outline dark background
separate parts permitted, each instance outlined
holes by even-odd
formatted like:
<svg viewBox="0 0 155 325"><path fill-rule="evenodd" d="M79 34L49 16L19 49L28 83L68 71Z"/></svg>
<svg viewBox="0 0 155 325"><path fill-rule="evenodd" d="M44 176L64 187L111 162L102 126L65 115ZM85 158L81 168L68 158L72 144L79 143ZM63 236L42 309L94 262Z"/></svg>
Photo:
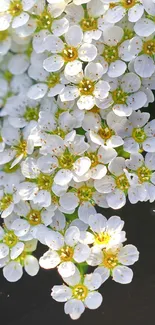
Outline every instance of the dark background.
<svg viewBox="0 0 155 325"><path fill-rule="evenodd" d="M125 229L127 233L128 243L135 244L140 252L140 259L132 268L134 272L134 278L132 283L127 285L118 284L110 279L105 282L100 290L103 296L103 303L100 308L94 311L86 310L79 320L73 322L68 315L64 315L63 307L63 303L59 303L53 300L50 295L52 286L56 284L61 284L61 279L55 270L40 270L38 275L33 278L24 273L23 278L16 283L10 283L6 281L0 272L0 323L4 325L40 325L57 323L58 324L69 325L75 322L79 325L94 325L98 325L102 324L109 325L117 324L122 325L135 325L154 324L155 298L155 212L152 211L155 209L155 204L143 203L135 205L128 204L116 213L110 210L102 211L107 216L116 214L123 218L125 222ZM38 255L42 254L39 248Z"/></svg>
<svg viewBox="0 0 155 325"><path fill-rule="evenodd" d="M46 325L55 323L59 324L68 325L74 324L81 325L101 325L99 324L108 325L155 325L155 211L155 203L151 204L147 203L141 203L134 205L128 204L119 211L99 209L107 218L113 215L119 215L125 222L125 230L127 233L127 242L136 246L140 252L140 259L132 268L134 272L134 277L132 283L127 285L116 284L111 278L105 282L100 290L99 290L103 296L103 302L100 308L94 311L86 310L79 320L73 322L68 315L64 315L63 307L64 303L59 303L53 300L50 295L51 289L55 284L62 284L61 279L56 270L40 270L36 277L30 277L25 272L22 279L16 283L10 283L5 280L0 269L0 324L7 325ZM155 117L154 106L153 103L149 109L152 118ZM37 250L38 258L42 253L42 247ZM147 107L142 111L148 111Z"/></svg>

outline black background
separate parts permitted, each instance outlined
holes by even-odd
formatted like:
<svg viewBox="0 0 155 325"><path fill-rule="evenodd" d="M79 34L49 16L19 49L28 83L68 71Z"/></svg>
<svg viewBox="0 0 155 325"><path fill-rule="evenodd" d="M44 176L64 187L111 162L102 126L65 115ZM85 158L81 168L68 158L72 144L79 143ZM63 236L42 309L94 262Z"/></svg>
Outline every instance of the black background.
<svg viewBox="0 0 155 325"><path fill-rule="evenodd" d="M132 283L127 285L116 284L111 278L105 282L100 290L103 296L103 302L100 308L94 311L86 310L79 320L73 322L68 315L64 315L63 307L63 303L59 303L53 300L50 295L52 286L56 284L61 284L61 279L55 270L40 270L36 277L31 277L24 273L23 278L16 283L9 283L4 279L0 269L0 324L7 325L46 325L55 323L59 324L68 325L76 323L78 325L98 325L102 324L109 325L142 325L147 324L151 325L155 324L155 212L152 211L155 209L155 204L141 203L134 205L128 203L125 207L117 211L99 209L107 217L114 215L119 215L125 222L125 230L127 233L127 242L136 246L140 252L140 259L132 268L134 272L134 277ZM38 248L38 256L42 255L42 248ZM149 110L152 114L154 109L153 105Z"/></svg>
<svg viewBox="0 0 155 325"><path fill-rule="evenodd" d="M111 278L103 285L100 291L103 296L103 303L100 308L94 311L86 310L79 320L75 321L70 320L69 316L64 314L63 307L63 303L59 303L53 300L50 295L52 286L56 284L61 284L61 279L55 270L40 270L38 275L32 278L25 273L21 280L13 284L6 281L3 277L1 271L0 278L0 323L4 325L35 325L52 324L55 322L65 325L69 325L75 322L79 325L87 325L102 324L111 325L115 324L124 325L135 325L154 324L155 296L155 212L152 211L155 209L155 204L144 203L135 205L127 204L125 207L116 213L125 220L125 229L127 233L128 243L135 244L140 252L140 259L132 268L134 272L134 278L132 283L127 285L116 284ZM107 216L114 215L114 211L109 210L103 211L101 212ZM40 248L37 254L41 254Z"/></svg>

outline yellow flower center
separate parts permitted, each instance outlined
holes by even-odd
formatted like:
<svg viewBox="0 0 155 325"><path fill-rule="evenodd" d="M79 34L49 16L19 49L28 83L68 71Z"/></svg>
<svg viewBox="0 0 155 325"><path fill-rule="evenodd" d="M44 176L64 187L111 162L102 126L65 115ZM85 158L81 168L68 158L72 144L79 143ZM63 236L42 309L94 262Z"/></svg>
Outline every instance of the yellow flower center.
<svg viewBox="0 0 155 325"><path fill-rule="evenodd" d="M118 52L118 47L116 46L111 46L105 45L104 51L103 54L102 54L106 61L109 63L115 62L119 57Z"/></svg>
<svg viewBox="0 0 155 325"><path fill-rule="evenodd" d="M118 88L111 93L112 95L112 99L113 97L114 104L126 104L126 101L128 97L128 94L124 92L121 88Z"/></svg>
<svg viewBox="0 0 155 325"><path fill-rule="evenodd" d="M83 79L80 83L79 86L79 90L82 96L83 95L92 95L94 90L94 82L91 82L93 81L87 79Z"/></svg>
<svg viewBox="0 0 155 325"><path fill-rule="evenodd" d="M134 0L122 0L121 2L123 7L127 9L129 9L133 7L136 3L138 1Z"/></svg>
<svg viewBox="0 0 155 325"><path fill-rule="evenodd" d="M60 75L57 73L52 73L47 77L46 82L49 88L53 88L54 86L60 82Z"/></svg>
<svg viewBox="0 0 155 325"><path fill-rule="evenodd" d="M33 120L37 121L39 117L39 107L34 108L28 107L27 106L24 116L25 120L29 122L29 121Z"/></svg>
<svg viewBox="0 0 155 325"><path fill-rule="evenodd" d="M113 269L118 263L117 254L114 254L110 252L106 252L104 253L103 264L104 266L109 269Z"/></svg>
<svg viewBox="0 0 155 325"><path fill-rule="evenodd" d="M18 237L15 235L13 231L8 231L10 232L6 233L3 239L3 241L5 244L11 248L15 246L16 245L18 241Z"/></svg>
<svg viewBox="0 0 155 325"><path fill-rule="evenodd" d="M98 132L98 134L102 139L106 140L110 138L111 138L111 137L114 133L109 127L105 126L105 127L100 128Z"/></svg>
<svg viewBox="0 0 155 325"><path fill-rule="evenodd" d="M13 146L13 149L17 150L16 151L16 157L21 156L19 155L23 154L25 158L27 155L27 142L25 140L21 140L18 144L19 145Z"/></svg>
<svg viewBox="0 0 155 325"><path fill-rule="evenodd" d="M40 224L41 222L41 216L39 211L35 210L31 210L27 217L27 219L30 225L35 225L33 226Z"/></svg>
<svg viewBox="0 0 155 325"><path fill-rule="evenodd" d="M74 252L73 248L68 246L65 246L60 250L59 255L61 259L61 261L67 262L65 261L71 261L73 257Z"/></svg>
<svg viewBox="0 0 155 325"><path fill-rule="evenodd" d="M0 31L0 41L4 41L9 35L8 30L3 30L5 31Z"/></svg>
<svg viewBox="0 0 155 325"><path fill-rule="evenodd" d="M51 189L53 182L53 177L52 179L51 175L48 175L41 173L38 178L37 180L38 186L40 190L44 190L51 191Z"/></svg>
<svg viewBox="0 0 155 325"><path fill-rule="evenodd" d="M3 196L0 200L0 210L3 211L8 208L13 201L13 196L10 194L5 194L5 196Z"/></svg>
<svg viewBox="0 0 155 325"><path fill-rule="evenodd" d="M155 54L155 40L153 40L155 39L144 42L143 47L143 52L146 54L151 56Z"/></svg>
<svg viewBox="0 0 155 325"><path fill-rule="evenodd" d="M53 131L48 133L53 134L55 134L59 136L64 139L66 134L64 131L65 130L63 130L59 127L58 127Z"/></svg>
<svg viewBox="0 0 155 325"><path fill-rule="evenodd" d="M10 14L14 17L15 17L21 14L23 10L23 6L22 5L21 0L12 0L10 4L10 6L8 12Z"/></svg>
<svg viewBox="0 0 155 325"><path fill-rule="evenodd" d="M88 290L86 286L82 284L77 284L79 285L74 286L73 291L73 297L76 299L81 300L85 300L86 296L87 298Z"/></svg>
<svg viewBox="0 0 155 325"><path fill-rule="evenodd" d="M140 167L137 171L138 176L140 181L141 181L141 183L145 182L150 181L151 175L151 171L145 166L141 166L143 167Z"/></svg>
<svg viewBox="0 0 155 325"><path fill-rule="evenodd" d="M121 174L123 175L117 176L115 182L116 180L116 184L118 188L124 191L128 189L130 186L130 185L127 178L125 174Z"/></svg>
<svg viewBox="0 0 155 325"><path fill-rule="evenodd" d="M136 142L141 143L142 143L146 140L147 136L143 129L139 128L134 128L132 132L132 136L135 140Z"/></svg>
<svg viewBox="0 0 155 325"><path fill-rule="evenodd" d="M66 149L62 155L58 159L60 167L66 169L71 169L73 165L75 159L73 155L69 152L70 151Z"/></svg>
<svg viewBox="0 0 155 325"><path fill-rule="evenodd" d="M111 237L107 232L103 232L98 234L95 236L95 242L97 245L101 245L108 244L111 238Z"/></svg>
<svg viewBox="0 0 155 325"><path fill-rule="evenodd" d="M99 164L98 159L98 157L96 153L94 152L89 152L85 155L91 160L91 167L95 167Z"/></svg>
<svg viewBox="0 0 155 325"><path fill-rule="evenodd" d="M51 30L52 22L53 24L53 18L48 10L45 9L42 13L41 12L39 16L38 14L36 21L37 25L37 29L38 31L43 29L47 29Z"/></svg>
<svg viewBox="0 0 155 325"><path fill-rule="evenodd" d="M94 190L92 187L84 186L83 186L79 188L77 192L78 197L80 201L88 201L92 200L92 197Z"/></svg>
<svg viewBox="0 0 155 325"><path fill-rule="evenodd" d="M81 27L83 30L84 31L88 31L97 30L97 19L96 19L92 17L90 17L82 19L80 23Z"/></svg>
<svg viewBox="0 0 155 325"><path fill-rule="evenodd" d="M64 57L65 62L71 62L75 60L77 57L78 59L78 52L76 48L72 47L66 46L62 53L63 59Z"/></svg>

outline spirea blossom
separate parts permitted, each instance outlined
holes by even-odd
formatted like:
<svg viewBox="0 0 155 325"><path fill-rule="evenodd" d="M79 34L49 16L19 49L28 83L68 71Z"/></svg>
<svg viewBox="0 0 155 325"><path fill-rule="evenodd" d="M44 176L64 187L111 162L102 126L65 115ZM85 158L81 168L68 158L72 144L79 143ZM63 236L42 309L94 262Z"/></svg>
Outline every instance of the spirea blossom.
<svg viewBox="0 0 155 325"><path fill-rule="evenodd" d="M119 216L119 209L123 207L128 199L131 204L155 200L155 122L146 111L149 104L154 102L155 78L155 0L150 0L46 0L0 0L0 214L1 218L0 237L0 267L5 278L12 283L18 281L25 271L31 276L36 276L40 267L46 269L56 269L62 278L62 285L54 285L51 295L54 300L64 303L64 311L73 319L78 319L86 308L97 309L103 301L101 287L110 276L120 284L131 283L133 276L132 265L138 261L139 255L138 249L130 243L125 244L127 237L123 228L125 223ZM45 246L45 251L39 258L35 257L38 242ZM110 218L106 219L106 211L109 207L116 211Z"/></svg>

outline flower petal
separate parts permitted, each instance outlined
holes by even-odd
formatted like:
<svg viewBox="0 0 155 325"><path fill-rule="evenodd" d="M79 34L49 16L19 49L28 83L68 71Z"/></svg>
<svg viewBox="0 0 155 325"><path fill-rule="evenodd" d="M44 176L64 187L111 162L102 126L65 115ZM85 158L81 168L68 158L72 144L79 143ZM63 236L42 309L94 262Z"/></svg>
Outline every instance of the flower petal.
<svg viewBox="0 0 155 325"><path fill-rule="evenodd" d="M47 252L43 254L43 256L39 259L39 263L42 268L47 269L51 269L56 267L60 262L61 261L59 256L57 252L56 251L48 250Z"/></svg>
<svg viewBox="0 0 155 325"><path fill-rule="evenodd" d="M88 293L88 294L85 300L85 304L88 308L93 310L99 308L103 300L102 295L98 292L92 292Z"/></svg>
<svg viewBox="0 0 155 325"><path fill-rule="evenodd" d="M122 247L119 252L118 255L118 259L121 264L126 265L133 265L139 258L139 253L136 247L132 245L127 245L123 247Z"/></svg>
<svg viewBox="0 0 155 325"><path fill-rule="evenodd" d="M24 259L24 266L25 270L30 276L34 276L38 273L39 269L39 264L37 258L33 257L35 256L29 255Z"/></svg>
<svg viewBox="0 0 155 325"><path fill-rule="evenodd" d="M59 302L64 302L70 299L72 295L72 290L68 287L64 285L55 285L52 289L51 295L53 299Z"/></svg>
<svg viewBox="0 0 155 325"><path fill-rule="evenodd" d="M58 271L61 276L65 278L72 276L75 272L75 266L73 262L65 262L61 263L58 267Z"/></svg>
<svg viewBox="0 0 155 325"><path fill-rule="evenodd" d="M89 246L85 245L81 243L78 243L75 247L74 251L74 255L73 256L74 260L78 263L81 263L87 260L90 254L90 250Z"/></svg>
<svg viewBox="0 0 155 325"><path fill-rule="evenodd" d="M82 301L77 299L72 299L68 301L65 304L64 309L65 313L70 315L71 319L75 320L79 319L79 318L84 311L85 309L84 305Z"/></svg>
<svg viewBox="0 0 155 325"><path fill-rule="evenodd" d="M3 269L3 273L4 277L8 280L7 281L11 282L15 282L19 280L22 277L23 273L23 272L21 264L15 261L12 261L8 263Z"/></svg>
<svg viewBox="0 0 155 325"><path fill-rule="evenodd" d="M66 231L65 236L65 243L70 246L71 246L71 247L76 245L78 242L80 238L80 231L77 227L73 226L69 227Z"/></svg>
<svg viewBox="0 0 155 325"><path fill-rule="evenodd" d="M133 271L129 268L125 266L121 266L120 264L120 266L116 266L113 271L112 274L114 282L115 281L122 284L127 284L131 282L133 277Z"/></svg>

